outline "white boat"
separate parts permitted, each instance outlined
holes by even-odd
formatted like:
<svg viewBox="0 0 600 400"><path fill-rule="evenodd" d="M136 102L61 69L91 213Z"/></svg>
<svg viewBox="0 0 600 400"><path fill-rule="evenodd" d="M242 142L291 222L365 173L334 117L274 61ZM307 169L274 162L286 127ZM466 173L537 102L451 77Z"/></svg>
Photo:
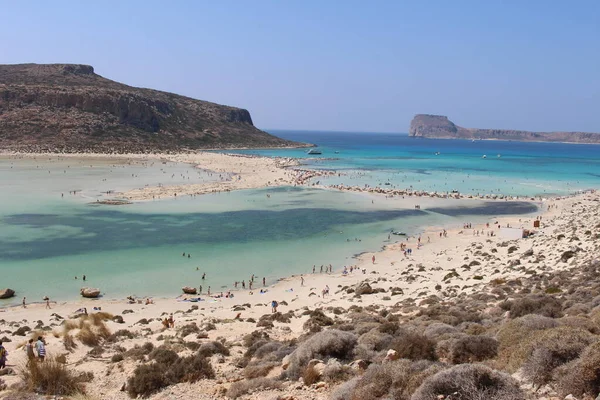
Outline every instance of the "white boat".
<svg viewBox="0 0 600 400"><path fill-rule="evenodd" d="M312 149L308 150L306 154L311 155L320 155L323 153L320 150L316 149Z"/></svg>
<svg viewBox="0 0 600 400"><path fill-rule="evenodd" d="M484 159L488 157L485 155L483 155L482 158L484 158Z"/></svg>
<svg viewBox="0 0 600 400"><path fill-rule="evenodd" d="M402 236L406 236L407 234L405 232L399 231L393 231L392 234Z"/></svg>

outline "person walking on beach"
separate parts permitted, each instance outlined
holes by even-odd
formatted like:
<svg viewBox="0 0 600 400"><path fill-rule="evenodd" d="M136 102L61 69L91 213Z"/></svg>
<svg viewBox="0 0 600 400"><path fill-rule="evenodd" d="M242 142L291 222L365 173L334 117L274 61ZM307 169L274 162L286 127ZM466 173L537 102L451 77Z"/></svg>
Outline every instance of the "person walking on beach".
<svg viewBox="0 0 600 400"><path fill-rule="evenodd" d="M6 350L2 344L1 340L0 342L0 369L4 369L6 366L6 362L8 354L7 350Z"/></svg>
<svg viewBox="0 0 600 400"><path fill-rule="evenodd" d="M316 269L316 265L313 265L312 273L314 274Z"/></svg>
<svg viewBox="0 0 600 400"><path fill-rule="evenodd" d="M301 276L301 285L303 288L304 284L304 278L305 277Z"/></svg>
<svg viewBox="0 0 600 400"><path fill-rule="evenodd" d="M23 297L22 303L22 307L25 308L26 308L26 297Z"/></svg>
<svg viewBox="0 0 600 400"><path fill-rule="evenodd" d="M278 302L274 300L273 300L271 304L272 308L272 313L276 313L277 312Z"/></svg>
<svg viewBox="0 0 600 400"><path fill-rule="evenodd" d="M27 357L27 362L26 366L28 366L31 362L31 361L35 359L33 339L29 339L29 341L25 344L24 349L25 352Z"/></svg>
<svg viewBox="0 0 600 400"><path fill-rule="evenodd" d="M37 342L36 341L35 347L38 357L39 361L43 362L45 358L46 353L45 344L42 336L39 336Z"/></svg>
<svg viewBox="0 0 600 400"><path fill-rule="evenodd" d="M46 298L46 309L51 309L50 304L50 300L47 296Z"/></svg>
<svg viewBox="0 0 600 400"><path fill-rule="evenodd" d="M372 258L372 264L376 263L375 262L375 255L373 255Z"/></svg>

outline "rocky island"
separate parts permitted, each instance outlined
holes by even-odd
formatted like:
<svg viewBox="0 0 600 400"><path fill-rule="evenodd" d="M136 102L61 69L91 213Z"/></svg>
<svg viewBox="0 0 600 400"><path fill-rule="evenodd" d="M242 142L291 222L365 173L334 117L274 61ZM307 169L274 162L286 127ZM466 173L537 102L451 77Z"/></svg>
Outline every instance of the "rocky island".
<svg viewBox="0 0 600 400"><path fill-rule="evenodd" d="M33 152L68 152L125 153L170 152L212 148L264 147L283 147L301 145L271 135L256 128L247 110L194 99L156 90L133 87L107 79L95 73L93 66L70 64L19 64L15 65L0 65L0 149Z"/></svg>
<svg viewBox="0 0 600 400"><path fill-rule="evenodd" d="M514 141L549 142L585 143L587 144L600 143L600 134L595 133L577 132L533 132L517 130L489 129L467 128L461 127L456 125L445 116L425 114L417 114L411 121L409 132L409 136L413 137L430 138L453 139L511 140Z"/></svg>

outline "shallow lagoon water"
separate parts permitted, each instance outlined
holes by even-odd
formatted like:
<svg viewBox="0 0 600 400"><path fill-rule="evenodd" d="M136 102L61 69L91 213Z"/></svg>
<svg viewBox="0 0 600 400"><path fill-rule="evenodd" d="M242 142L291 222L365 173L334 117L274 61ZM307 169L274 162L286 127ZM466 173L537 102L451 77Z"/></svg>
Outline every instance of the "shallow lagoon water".
<svg viewBox="0 0 600 400"><path fill-rule="evenodd" d="M99 172L99 167L70 167L72 175L55 173L60 167L51 162L41 164L54 175L51 181L36 170L22 168L12 159L13 169L0 168L0 177L7 183L11 178L19 184L11 186L10 196L4 196L0 212L0 270L4 286L16 289L18 297L2 305L18 303L21 296L37 302L45 295L58 300L76 298L82 284L81 277L84 273L88 279L85 285L102 288L106 298L121 298L127 295L176 296L184 285L211 287L213 292L232 287L235 280L248 280L252 274L271 283L280 277L310 272L313 265L330 264L337 268L352 264L352 255L378 249L387 242L387 236L392 229L416 232L429 225L443 226L468 220L474 222L490 215L534 212L535 206L525 203L466 201L439 201L419 199L424 209L414 210L415 200L388 199L360 194L305 188L284 187L242 191L137 203L125 206L95 205L93 199L106 190L124 189L141 184L130 176L145 175L144 185L164 180L163 165L152 173L149 166L125 166L116 178L108 165L105 172L86 179L89 168ZM170 177L176 169L185 177L188 165L171 165L169 171ZM14 180L15 166L22 176ZM78 191L76 195L68 195L70 187ZM208 279L201 281L201 275L205 271Z"/></svg>

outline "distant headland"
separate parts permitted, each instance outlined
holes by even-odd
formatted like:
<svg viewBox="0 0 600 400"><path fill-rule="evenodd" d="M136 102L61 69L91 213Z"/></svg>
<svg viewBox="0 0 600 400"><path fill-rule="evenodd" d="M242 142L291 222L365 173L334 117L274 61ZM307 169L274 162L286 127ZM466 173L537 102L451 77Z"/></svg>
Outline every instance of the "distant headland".
<svg viewBox="0 0 600 400"><path fill-rule="evenodd" d="M256 128L247 110L194 99L162 91L133 87L107 79L95 73L93 66L74 64L18 64L14 65L0 65L0 149L33 152L66 152L127 153L170 152L212 148L267 147L293 147L301 144L285 140L269 134Z"/></svg>
<svg viewBox="0 0 600 400"><path fill-rule="evenodd" d="M589 144L600 144L600 134L596 133L576 132L533 132L517 130L491 129L465 128L456 125L445 116L425 114L418 114L412 119L409 130L409 136L427 138L458 139L506 140L536 142L559 142Z"/></svg>

